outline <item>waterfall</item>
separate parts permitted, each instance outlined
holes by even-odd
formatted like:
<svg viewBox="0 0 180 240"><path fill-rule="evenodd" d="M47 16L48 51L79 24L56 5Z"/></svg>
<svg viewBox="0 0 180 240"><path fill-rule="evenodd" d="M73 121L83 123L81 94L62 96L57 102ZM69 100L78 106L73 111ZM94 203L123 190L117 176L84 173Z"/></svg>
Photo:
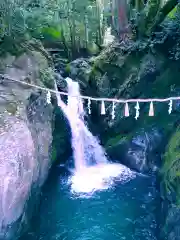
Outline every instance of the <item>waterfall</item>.
<svg viewBox="0 0 180 240"><path fill-rule="evenodd" d="M110 163L107 159L106 154L103 148L99 143L98 139L90 132L84 121L84 116L83 103L80 97L80 93L79 84L71 79L70 78L66 78L68 89L68 100L67 105L58 97L58 104L61 108L66 116L69 122L71 128L72 136L71 142L73 151L73 155L75 168L73 176L71 177L71 181L72 189L76 192L91 192L98 189L105 189L109 187L112 182L112 178L117 177L117 176L121 178L121 181L126 181L130 179L134 176L133 172L128 168L120 164L116 164Z"/></svg>
<svg viewBox="0 0 180 240"><path fill-rule="evenodd" d="M85 123L83 117L85 113L84 113L82 100L80 97L80 92L78 83L69 78L66 78L67 83L68 87L68 99L67 110L69 114L70 118L69 119L70 125L73 127L71 128L72 134L72 139L71 141L73 150L75 165L75 167L77 171L94 164L104 163L108 163L104 150L99 143L97 138L94 136L92 134L88 129L88 128Z"/></svg>

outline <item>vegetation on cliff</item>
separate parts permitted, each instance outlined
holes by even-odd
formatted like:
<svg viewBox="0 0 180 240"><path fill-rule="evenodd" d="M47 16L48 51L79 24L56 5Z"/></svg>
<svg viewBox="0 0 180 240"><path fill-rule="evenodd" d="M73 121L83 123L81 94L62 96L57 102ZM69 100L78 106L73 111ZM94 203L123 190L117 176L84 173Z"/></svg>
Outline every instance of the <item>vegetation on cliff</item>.
<svg viewBox="0 0 180 240"><path fill-rule="evenodd" d="M175 132L172 136L168 144L164 158L164 161L162 170L163 178L166 188L166 189L168 192L170 194L175 191L177 195L176 196L176 203L180 204L180 185L179 187L180 179L180 126L178 126Z"/></svg>

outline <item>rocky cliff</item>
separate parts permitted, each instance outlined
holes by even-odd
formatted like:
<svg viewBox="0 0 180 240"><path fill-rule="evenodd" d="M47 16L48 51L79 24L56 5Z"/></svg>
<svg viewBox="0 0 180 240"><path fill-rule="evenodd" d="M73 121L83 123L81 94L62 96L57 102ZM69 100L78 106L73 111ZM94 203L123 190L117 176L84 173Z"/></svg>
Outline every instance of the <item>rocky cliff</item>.
<svg viewBox="0 0 180 240"><path fill-rule="evenodd" d="M5 79L0 78L0 83L0 213L0 239L4 240L17 239L28 226L36 205L39 195L41 187L47 177L49 169L51 165L51 153L53 125L53 112L52 106L47 104L46 99L46 94L36 89ZM45 80L42 76L41 72L45 72L48 68L48 64L45 58L37 52L25 53L19 57L7 56L1 60L1 72L13 78L35 84L44 86Z"/></svg>

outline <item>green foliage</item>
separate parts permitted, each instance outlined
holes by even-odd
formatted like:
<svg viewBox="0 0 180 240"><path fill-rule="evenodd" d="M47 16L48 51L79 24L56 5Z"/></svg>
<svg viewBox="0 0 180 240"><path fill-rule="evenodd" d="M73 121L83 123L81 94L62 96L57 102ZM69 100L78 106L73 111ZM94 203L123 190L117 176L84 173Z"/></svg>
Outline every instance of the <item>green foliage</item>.
<svg viewBox="0 0 180 240"><path fill-rule="evenodd" d="M3 48L11 52L20 48L25 43L34 38L47 42L48 41L62 43L72 49L78 49L82 47L86 47L90 43L97 41L99 30L100 21L98 11L98 7L94 1L86 0L81 1L81 0L76 1L72 0L17 0L0 0L0 21L1 25L0 34L0 43Z"/></svg>
<svg viewBox="0 0 180 240"><path fill-rule="evenodd" d="M117 136L110 138L106 143L105 148L107 148L111 146L114 146L120 142L123 143L127 141L130 137L129 135L127 136L128 135L123 136L121 135L117 135Z"/></svg>
<svg viewBox="0 0 180 240"><path fill-rule="evenodd" d="M164 158L164 164L162 169L163 179L166 187L166 191L171 192L172 189L175 189L177 193L178 192L180 191L180 167L180 126L179 126L176 131L171 138L166 150L166 152Z"/></svg>
<svg viewBox="0 0 180 240"><path fill-rule="evenodd" d="M22 1L18 0L10 1L12 0L1 0L0 3L0 24L1 22L0 34L1 54L5 52L2 51L7 49L11 53L15 48L17 52L17 45L19 45L20 44L22 40L26 40L29 38L26 25L25 20L26 17L24 8L22 6Z"/></svg>
<svg viewBox="0 0 180 240"><path fill-rule="evenodd" d="M70 73L71 69L70 68L70 64L68 63L65 68L65 71L68 73Z"/></svg>
<svg viewBox="0 0 180 240"><path fill-rule="evenodd" d="M13 102L9 102L8 104L7 102L6 108L7 112L12 115L15 115L18 109L17 104Z"/></svg>
<svg viewBox="0 0 180 240"><path fill-rule="evenodd" d="M140 0L134 1L136 0L131 0L130 3L130 14L132 28L135 33L135 37L140 37L138 38L146 37L150 37L151 35L164 20L167 16L169 19L176 18L176 15L178 7L178 1L176 0L171 0L163 1L163 2L159 0L150 0L146 1L146 4L141 4ZM141 7L138 7L140 3ZM135 3L137 2L138 4Z"/></svg>
<svg viewBox="0 0 180 240"><path fill-rule="evenodd" d="M117 11L118 5L118 1L114 0L106 0L104 1L92 0L35 0L0 0L0 21L1 25L0 32L0 54L8 51L14 54L18 54L22 49L27 48L29 40L33 38L41 40L44 43L57 43L64 47L70 57L74 52L79 52L80 48L88 48L93 51L92 47L94 42L101 46L104 33L107 26L107 20L112 21L113 9ZM134 18L136 23L136 27L141 35L146 35L156 24L161 22L167 14L170 18L174 18L176 11L175 5L177 4L177 0L168 0L164 5L162 9L160 9L160 0L148 0L145 6L142 0L138 0L136 1L131 1L129 11L129 16ZM113 2L114 7L112 10L111 2ZM125 8L123 12L127 12ZM119 21L117 17L116 22ZM72 52L70 55L68 51Z"/></svg>
<svg viewBox="0 0 180 240"><path fill-rule="evenodd" d="M170 19L174 19L176 17L177 9L178 9L177 6L174 8L173 9L168 15L168 16Z"/></svg>

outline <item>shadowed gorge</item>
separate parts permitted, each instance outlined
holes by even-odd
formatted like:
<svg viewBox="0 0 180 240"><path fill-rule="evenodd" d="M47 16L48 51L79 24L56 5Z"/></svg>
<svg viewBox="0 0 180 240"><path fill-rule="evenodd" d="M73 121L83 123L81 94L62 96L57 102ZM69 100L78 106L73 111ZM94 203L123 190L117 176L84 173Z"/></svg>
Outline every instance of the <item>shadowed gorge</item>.
<svg viewBox="0 0 180 240"><path fill-rule="evenodd" d="M0 0L0 156L0 240L91 240L180 240L180 193L179 189L180 175L180 50L180 2L173 0L120 0L12 0Z"/></svg>

